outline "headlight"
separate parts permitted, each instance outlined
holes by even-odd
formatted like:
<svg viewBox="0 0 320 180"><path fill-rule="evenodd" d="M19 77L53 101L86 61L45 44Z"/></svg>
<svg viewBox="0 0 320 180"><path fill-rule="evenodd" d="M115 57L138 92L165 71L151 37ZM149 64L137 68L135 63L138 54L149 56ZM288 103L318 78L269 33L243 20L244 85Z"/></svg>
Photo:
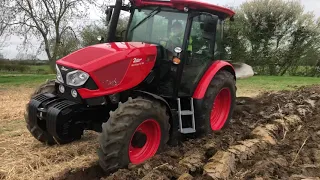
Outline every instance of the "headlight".
<svg viewBox="0 0 320 180"><path fill-rule="evenodd" d="M64 80L63 80L61 72L56 63L56 70L57 72L56 77L59 82L64 83Z"/></svg>
<svg viewBox="0 0 320 180"><path fill-rule="evenodd" d="M82 85L88 80L89 76L87 73L80 70L74 70L76 71L69 72L66 76L66 82L68 85L75 86L80 86Z"/></svg>

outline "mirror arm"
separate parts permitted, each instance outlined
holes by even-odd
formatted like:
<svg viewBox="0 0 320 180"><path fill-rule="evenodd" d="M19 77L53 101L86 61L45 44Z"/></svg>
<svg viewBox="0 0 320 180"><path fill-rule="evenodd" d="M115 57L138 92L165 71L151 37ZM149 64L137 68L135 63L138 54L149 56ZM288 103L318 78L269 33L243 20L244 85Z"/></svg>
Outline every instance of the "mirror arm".
<svg viewBox="0 0 320 180"><path fill-rule="evenodd" d="M118 23L119 18L121 9L122 9L122 0L116 0L116 3L113 10L111 19L111 23L108 28L108 33L106 41L109 42L113 42L115 39L116 28Z"/></svg>

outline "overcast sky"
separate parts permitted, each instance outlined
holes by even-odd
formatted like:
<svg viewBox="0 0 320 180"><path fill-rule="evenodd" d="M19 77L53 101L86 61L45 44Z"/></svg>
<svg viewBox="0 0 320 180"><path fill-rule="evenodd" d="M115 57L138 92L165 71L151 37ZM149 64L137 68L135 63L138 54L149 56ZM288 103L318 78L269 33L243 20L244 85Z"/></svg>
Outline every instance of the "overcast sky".
<svg viewBox="0 0 320 180"><path fill-rule="evenodd" d="M6 58L10 58L11 59L16 57L20 50L18 50L19 45L22 43L22 38L20 38L16 36L13 36L8 39L7 43L7 47L6 47L1 50L0 51ZM320 17L320 0L300 0L301 3L305 6L305 10L308 11L312 11L317 15L315 16ZM204 1L214 3L220 5L227 5L235 7L246 1L247 0L201 0ZM93 21L99 19L99 16L101 16L100 12L96 10L92 10L89 18L84 21L88 22L92 20ZM36 40L32 40L33 46L36 48L30 49L26 52L33 55L39 44L40 43ZM46 57L45 53L40 53L42 54L38 56L41 59L46 59ZM101 1L103 0L98 0Z"/></svg>

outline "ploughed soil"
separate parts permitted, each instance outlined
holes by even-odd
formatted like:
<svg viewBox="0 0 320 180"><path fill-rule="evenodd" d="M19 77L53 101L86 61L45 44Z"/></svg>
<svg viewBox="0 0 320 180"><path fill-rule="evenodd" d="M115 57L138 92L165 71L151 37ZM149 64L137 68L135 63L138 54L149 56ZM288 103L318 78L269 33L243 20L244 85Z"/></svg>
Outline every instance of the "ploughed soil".
<svg viewBox="0 0 320 180"><path fill-rule="evenodd" d="M278 143L272 147L259 152L249 159L237 164L236 167L236 172L234 175L234 179L250 179L254 178L261 179L320 179L320 102L319 98L320 92L320 87L313 87L304 89L297 91L300 93L289 93L289 96L284 97L291 102L284 104L286 106L282 109L286 111L288 107L293 106L296 114L299 114L304 123L292 129L292 131L283 131L278 133ZM312 110L312 105L315 108Z"/></svg>
<svg viewBox="0 0 320 180"><path fill-rule="evenodd" d="M166 151L154 157L141 165L130 165L125 169L121 169L111 175L104 174L97 164L94 164L89 168L64 171L52 179L111 179L117 179L121 180L132 179L155 179L159 180L174 179L210 179L223 177L229 179L315 179L320 178L320 86L310 86L306 87L302 87L294 91L282 91L274 93L264 93L254 98L240 97L237 100L237 105L230 125L226 128L209 136L200 138L194 138L190 137L177 147L168 147ZM288 128L280 128L269 136L273 138L266 145L254 151L245 158L231 158L230 164L225 163L220 167L210 167L215 169L214 172L224 172L224 175L213 175L204 168L209 166L213 156L217 156L216 152L227 152L230 147L238 144L246 140L257 138L251 133L255 128L269 124L273 125L276 119L280 120L293 115L299 118L299 122ZM230 169L227 173L223 170Z"/></svg>

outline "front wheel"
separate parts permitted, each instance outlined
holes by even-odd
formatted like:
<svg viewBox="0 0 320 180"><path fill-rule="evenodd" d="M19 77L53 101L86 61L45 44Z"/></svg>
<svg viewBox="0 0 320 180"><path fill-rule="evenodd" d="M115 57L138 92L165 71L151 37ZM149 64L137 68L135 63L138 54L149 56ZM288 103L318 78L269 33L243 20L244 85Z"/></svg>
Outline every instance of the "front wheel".
<svg viewBox="0 0 320 180"><path fill-rule="evenodd" d="M201 124L199 124L200 129L206 134L210 134L214 131L220 130L228 125L232 117L235 105L236 95L236 88L234 76L230 72L222 70L217 73L212 80L208 88L202 103L202 107L203 113L201 117Z"/></svg>
<svg viewBox="0 0 320 180"><path fill-rule="evenodd" d="M46 129L46 124L38 119L30 119L29 116L29 106L27 103L25 113L24 115L27 126L27 128L33 137L37 139L39 141L46 144L51 145L56 144L56 142L51 134L50 135ZM32 98L42 93L49 93L56 94L55 85L55 80L50 80L45 83L41 84L33 93L31 96L31 98Z"/></svg>
<svg viewBox="0 0 320 180"><path fill-rule="evenodd" d="M169 121L169 117L166 112L166 108L159 103L142 98L130 99L125 103L120 105L116 111L110 114L110 117L108 121L102 125L102 133L100 137L100 148L98 149L99 161L100 166L104 169L105 172L110 173L120 168L125 168L130 163L135 164L139 164L154 156L158 152L162 151L169 138L169 132L170 126Z"/></svg>

